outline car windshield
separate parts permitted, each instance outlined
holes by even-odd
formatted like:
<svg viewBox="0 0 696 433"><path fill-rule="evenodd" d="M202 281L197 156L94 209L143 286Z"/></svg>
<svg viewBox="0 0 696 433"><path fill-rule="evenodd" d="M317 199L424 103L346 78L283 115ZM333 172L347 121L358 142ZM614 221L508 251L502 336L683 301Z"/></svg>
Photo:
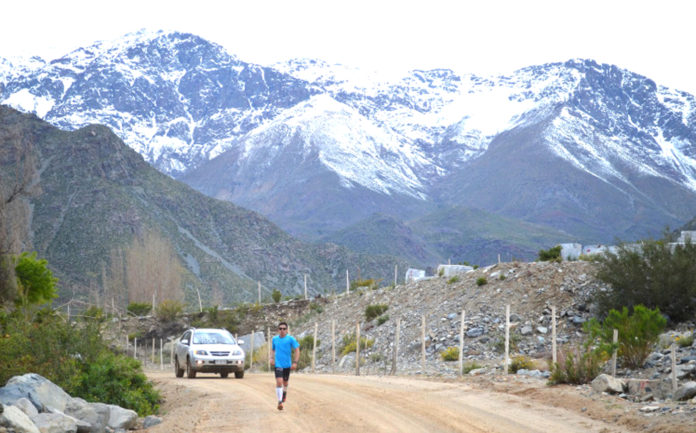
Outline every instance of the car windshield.
<svg viewBox="0 0 696 433"><path fill-rule="evenodd" d="M231 335L218 332L196 332L193 337L193 344L236 344L233 338Z"/></svg>

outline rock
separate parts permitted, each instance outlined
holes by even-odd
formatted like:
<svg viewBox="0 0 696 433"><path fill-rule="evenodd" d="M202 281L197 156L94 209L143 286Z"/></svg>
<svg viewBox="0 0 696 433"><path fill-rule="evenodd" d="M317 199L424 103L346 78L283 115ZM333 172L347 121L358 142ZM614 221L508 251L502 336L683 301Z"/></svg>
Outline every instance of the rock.
<svg viewBox="0 0 696 433"><path fill-rule="evenodd" d="M571 318L573 324L577 326L579 326L583 324L583 323L587 320L579 316L573 316L572 320Z"/></svg>
<svg viewBox="0 0 696 433"><path fill-rule="evenodd" d="M1 415L0 413L0 426L6 427L9 431L19 433L41 433L40 431L28 416L19 408L12 405L5 406Z"/></svg>
<svg viewBox="0 0 696 433"><path fill-rule="evenodd" d="M674 400L681 401L688 400L696 396L696 382L690 381L684 384L678 388L674 395Z"/></svg>
<svg viewBox="0 0 696 433"><path fill-rule="evenodd" d="M77 424L73 418L60 413L50 413L40 413L36 416L32 418L32 420L41 433L77 433Z"/></svg>
<svg viewBox="0 0 696 433"><path fill-rule="evenodd" d="M527 325L526 325L521 328L520 333L523 336L531 335L533 331L531 326Z"/></svg>
<svg viewBox="0 0 696 433"><path fill-rule="evenodd" d="M73 398L66 407L65 414L75 418L87 424L89 427L86 431L93 433L102 433L108 419L108 410L99 414L93 405L80 398ZM78 422L78 433L82 433L83 428Z"/></svg>
<svg viewBox="0 0 696 433"><path fill-rule="evenodd" d="M146 428L159 424L162 422L162 418L152 415L145 417L143 421L143 427Z"/></svg>
<svg viewBox="0 0 696 433"><path fill-rule="evenodd" d="M14 405L23 411L27 416L31 418L39 413L35 406L26 398L21 398L15 402Z"/></svg>
<svg viewBox="0 0 696 433"><path fill-rule="evenodd" d="M645 406L640 408L639 411L645 413L655 412L661 409L659 408L661 407L654 405L650 405L652 406Z"/></svg>
<svg viewBox="0 0 696 433"><path fill-rule="evenodd" d="M27 398L35 405L38 410L44 410L44 406L64 411L67 404L72 398L71 396L47 379L35 373L29 373L24 375L12 377L7 383L5 387L0 388L0 403L9 404L23 397ZM8 403L7 398L13 399Z"/></svg>
<svg viewBox="0 0 696 433"><path fill-rule="evenodd" d="M623 380L616 378L606 374L601 374L592 381L591 385L594 391L599 392L597 393L606 392L616 394L624 392L625 385Z"/></svg>
<svg viewBox="0 0 696 433"><path fill-rule="evenodd" d="M471 338L475 338L480 336L484 334L485 332L483 328L481 327L476 327L469 329L466 333L467 337Z"/></svg>
<svg viewBox="0 0 696 433"><path fill-rule="evenodd" d="M118 406L114 405L107 405L110 411L109 418L107 424L107 426L113 429L129 429L134 428L138 420L138 416L136 412L132 410L122 408Z"/></svg>
<svg viewBox="0 0 696 433"><path fill-rule="evenodd" d="M547 334L548 332L548 328L543 326L538 326L536 329L537 333L543 334Z"/></svg>

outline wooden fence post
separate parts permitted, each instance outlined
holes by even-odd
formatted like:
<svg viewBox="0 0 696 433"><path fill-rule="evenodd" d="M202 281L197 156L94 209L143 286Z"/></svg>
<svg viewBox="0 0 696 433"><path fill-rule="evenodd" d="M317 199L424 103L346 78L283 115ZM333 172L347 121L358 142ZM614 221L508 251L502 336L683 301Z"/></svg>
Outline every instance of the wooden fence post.
<svg viewBox="0 0 696 433"><path fill-rule="evenodd" d="M399 349L400 329L400 325L401 319L397 317L396 322L395 341L394 343L393 356L391 374L395 376L397 369L397 365Z"/></svg>
<svg viewBox="0 0 696 433"><path fill-rule="evenodd" d="M307 281L307 274L304 274L304 299L307 300L308 298Z"/></svg>
<svg viewBox="0 0 696 433"><path fill-rule="evenodd" d="M619 348L615 348L613 352L612 357L612 364L611 362L612 370L612 377L616 377L617 359L617 349ZM618 342L618 331L617 329L613 329L613 343L615 346Z"/></svg>
<svg viewBox="0 0 696 433"><path fill-rule="evenodd" d="M421 358L422 370L422 374L425 375L426 361L426 343L425 339L426 335L425 329L426 331L426 320L425 315L422 315L422 349Z"/></svg>
<svg viewBox="0 0 696 433"><path fill-rule="evenodd" d="M361 323L357 322L356 327L356 376L360 376L360 324Z"/></svg>
<svg viewBox="0 0 696 433"><path fill-rule="evenodd" d="M463 375L463 342L464 334L465 310L462 310L461 317L460 331L459 338L459 364L458 362L459 368L458 375L461 376Z"/></svg>
<svg viewBox="0 0 696 433"><path fill-rule="evenodd" d="M398 276L398 265L395 265L394 272L394 284L395 288L397 286Z"/></svg>
<svg viewBox="0 0 696 433"><path fill-rule="evenodd" d="M163 357L163 340L164 339L160 338L160 370L164 370Z"/></svg>
<svg viewBox="0 0 696 433"><path fill-rule="evenodd" d="M557 341L556 318L556 307L552 305L552 365L554 369L557 362Z"/></svg>
<svg viewBox="0 0 696 433"><path fill-rule="evenodd" d="M346 271L346 294L348 294L350 289L350 287L349 272L347 268Z"/></svg>
<svg viewBox="0 0 696 433"><path fill-rule="evenodd" d="M678 383L676 373L676 344L672 342L671 349L671 373L672 385L672 389L673 399L678 387Z"/></svg>
<svg viewBox="0 0 696 433"><path fill-rule="evenodd" d="M318 331L318 324L319 323L315 322L314 337L313 341L312 356L312 373L315 373L315 369L316 349L316 343Z"/></svg>
<svg viewBox="0 0 696 433"><path fill-rule="evenodd" d="M134 359L137 359L137 338L138 337L134 338L134 350L133 355Z"/></svg>
<svg viewBox="0 0 696 433"><path fill-rule="evenodd" d="M335 320L332 320L331 325L331 331L332 351L332 372L336 373L335 372L336 355L335 344Z"/></svg>
<svg viewBox="0 0 696 433"><path fill-rule="evenodd" d="M270 327L267 327L267 363L268 371L271 371L271 355L272 341L272 337L270 333Z"/></svg>
<svg viewBox="0 0 696 433"><path fill-rule="evenodd" d="M505 311L506 316L505 321L505 345L504 374L506 375L508 374L509 356L509 338L510 316L510 305L508 304Z"/></svg>
<svg viewBox="0 0 696 433"><path fill-rule="evenodd" d="M251 370L253 367L254 346L255 329L252 329L250 347L250 364L249 369Z"/></svg>

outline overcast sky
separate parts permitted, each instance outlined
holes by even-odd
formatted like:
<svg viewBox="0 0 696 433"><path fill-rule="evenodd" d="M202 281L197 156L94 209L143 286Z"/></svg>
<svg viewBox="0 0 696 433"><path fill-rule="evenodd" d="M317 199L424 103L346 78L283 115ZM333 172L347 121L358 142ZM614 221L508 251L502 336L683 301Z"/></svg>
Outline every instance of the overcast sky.
<svg viewBox="0 0 696 433"><path fill-rule="evenodd" d="M458 71L483 74L511 72L520 67L575 58L589 58L619 66L647 76L658 83L696 94L696 0L588 0L576 1L554 0L481 0L476 2L447 0L392 1L286 0L227 0L223 1L201 0L129 0L111 1L89 0L18 0L3 3L0 27L0 56L37 55L52 59L99 40L111 40L140 29L189 31L221 45L244 61L266 64L295 57L307 57L373 69L451 68Z"/></svg>

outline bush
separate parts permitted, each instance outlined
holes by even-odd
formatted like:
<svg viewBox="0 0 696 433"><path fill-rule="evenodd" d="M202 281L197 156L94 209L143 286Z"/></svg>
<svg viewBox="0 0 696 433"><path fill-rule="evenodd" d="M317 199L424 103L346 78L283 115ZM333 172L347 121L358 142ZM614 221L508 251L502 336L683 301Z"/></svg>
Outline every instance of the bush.
<svg viewBox="0 0 696 433"><path fill-rule="evenodd" d="M696 245L690 241L683 245L678 245L673 248L669 246L669 240L667 236L662 240L650 240L642 241L639 247L621 243L615 252L608 252L600 258L597 278L610 285L610 290L596 293L594 301L598 304L601 315L606 315L611 308L618 310L625 306L631 309L640 303L648 308L657 308L675 322L689 320L696 315Z"/></svg>
<svg viewBox="0 0 696 433"><path fill-rule="evenodd" d="M462 370L462 374L466 375L467 374L473 370L478 369L483 367L483 366L474 361L472 361L464 364Z"/></svg>
<svg viewBox="0 0 696 433"><path fill-rule="evenodd" d="M685 336L677 336L676 338L676 342L679 346L680 347L684 348L692 346L694 341L694 337L693 333Z"/></svg>
<svg viewBox="0 0 696 433"><path fill-rule="evenodd" d="M138 317L148 315L152 310L152 305L149 303L145 303L131 302L127 307L127 312L130 314Z"/></svg>
<svg viewBox="0 0 696 433"><path fill-rule="evenodd" d="M626 306L621 311L611 310L605 320L601 324L594 318L587 322L584 326L590 337L598 342L598 350L608 357L614 352L613 338L613 329L618 329L618 349L617 356L621 358L624 365L630 368L641 367L647 357L651 352L652 347L658 340L660 334L666 326L666 320L660 313L659 309L650 310L641 305L636 305L633 309L631 316Z"/></svg>
<svg viewBox="0 0 696 433"><path fill-rule="evenodd" d="M342 342L342 346L340 350L341 355L343 356L356 351L357 346L356 341L356 337L354 333L344 335ZM361 350L372 347L374 344L374 339L367 339L367 337L360 337L360 344Z"/></svg>
<svg viewBox="0 0 696 433"><path fill-rule="evenodd" d="M455 347L448 347L448 348L440 353L440 355L443 361L455 361L459 360L459 348Z"/></svg>
<svg viewBox="0 0 696 433"><path fill-rule="evenodd" d="M94 306L90 306L82 315L84 320L93 320L99 322L104 322L106 319L106 315L101 307Z"/></svg>
<svg viewBox="0 0 696 433"><path fill-rule="evenodd" d="M367 321L370 321L380 316L388 310L388 305L384 304L373 304L367 306L365 310L365 316Z"/></svg>
<svg viewBox="0 0 696 433"><path fill-rule="evenodd" d="M372 290L377 289L382 279L364 279L362 280L355 280L351 281L350 286L350 290L354 290L366 288Z"/></svg>
<svg viewBox="0 0 696 433"><path fill-rule="evenodd" d="M164 300L157 306L155 311L157 319L163 322L169 322L173 321L183 312L184 304L178 301L174 300Z"/></svg>
<svg viewBox="0 0 696 433"><path fill-rule="evenodd" d="M521 369L531 370L535 368L533 361L529 358L523 355L519 355L512 358L510 365L510 371L515 373Z"/></svg>
<svg viewBox="0 0 696 433"><path fill-rule="evenodd" d="M297 368L300 369L311 366L311 360L313 348L314 336L312 335L306 335L306 336L298 340L298 342L300 345L300 357ZM317 338L316 343L317 349L320 345L320 340Z"/></svg>
<svg viewBox="0 0 696 433"><path fill-rule="evenodd" d="M104 350L94 362L87 365L84 372L80 377L80 384L73 390L76 394L87 401L106 402L134 410L141 416L149 415L155 413L159 407L160 395L142 372L140 362L129 357L116 355Z"/></svg>
<svg viewBox="0 0 696 433"><path fill-rule="evenodd" d="M282 298L282 294L278 289L274 289L271 296L273 301L276 303L280 302L281 298Z"/></svg>
<svg viewBox="0 0 696 433"><path fill-rule="evenodd" d="M43 310L35 321L27 322L16 315L7 318L0 330L0 366L0 383L4 383L13 376L31 372L40 374L65 390L68 394L90 401L98 401L135 410L141 416L153 413L157 408L159 396L142 373L140 363L129 357L112 353L101 336L100 322L91 320L74 323L69 323L50 310Z"/></svg>
<svg viewBox="0 0 696 433"><path fill-rule="evenodd" d="M383 315L379 317L378 317L377 321L377 325L379 326L383 324L390 319L388 315Z"/></svg>
<svg viewBox="0 0 696 433"><path fill-rule="evenodd" d="M607 360L601 356L599 352L590 349L588 345L584 345L582 349L578 348L574 348L559 351L558 362L552 365L549 360L550 368L550 374L549 383L554 384L573 384L577 385L589 383L599 374L602 364Z"/></svg>
<svg viewBox="0 0 696 433"><path fill-rule="evenodd" d="M487 284L487 279L484 277L479 277L476 281L477 286L481 286Z"/></svg>
<svg viewBox="0 0 696 433"><path fill-rule="evenodd" d="M454 276L452 276L447 282L448 284L452 284L460 281L460 277L456 275Z"/></svg>
<svg viewBox="0 0 696 433"><path fill-rule="evenodd" d="M538 257L539 261L546 261L559 262L562 260L561 255L561 245L556 245L558 246L553 247L548 250L540 250L538 253Z"/></svg>

